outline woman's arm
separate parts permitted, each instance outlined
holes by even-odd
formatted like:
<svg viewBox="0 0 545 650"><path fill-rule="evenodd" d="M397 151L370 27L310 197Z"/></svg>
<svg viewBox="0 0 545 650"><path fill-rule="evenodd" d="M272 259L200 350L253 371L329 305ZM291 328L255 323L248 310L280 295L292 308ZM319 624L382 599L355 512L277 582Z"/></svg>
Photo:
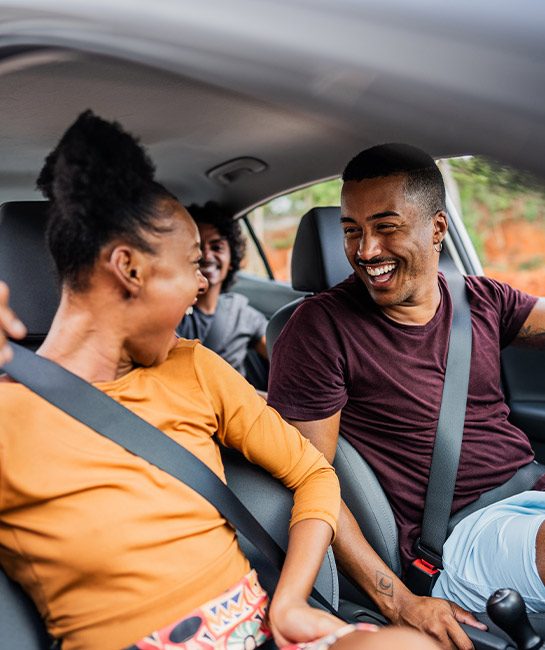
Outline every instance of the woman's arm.
<svg viewBox="0 0 545 650"><path fill-rule="evenodd" d="M11 337L19 339L24 337L26 333L26 329L23 323L20 321L9 307L9 291L8 287L5 283L0 281L0 366L8 362L12 357L12 352L8 344L7 337Z"/></svg>
<svg viewBox="0 0 545 650"><path fill-rule="evenodd" d="M328 612L308 606L307 601L333 533L332 528L323 521L315 519L305 519L293 525L290 531L289 543L286 558L277 587L269 609L269 624L277 645L281 647L291 643L310 641L333 632L345 623Z"/></svg>

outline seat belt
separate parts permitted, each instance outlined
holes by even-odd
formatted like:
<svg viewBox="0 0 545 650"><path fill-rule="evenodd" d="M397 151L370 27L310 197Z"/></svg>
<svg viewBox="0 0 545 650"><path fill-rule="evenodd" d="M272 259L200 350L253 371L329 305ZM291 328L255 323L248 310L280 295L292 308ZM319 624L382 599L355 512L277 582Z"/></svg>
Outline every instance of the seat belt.
<svg viewBox="0 0 545 650"><path fill-rule="evenodd" d="M216 310L213 315L212 321L208 331L202 341L202 344L213 350L221 349L226 337L225 326L224 327L225 317L228 313L223 294L220 294L216 308Z"/></svg>
<svg viewBox="0 0 545 650"><path fill-rule="evenodd" d="M285 557L285 552L263 527L225 483L203 462L177 442L118 402L86 381L52 361L40 356L11 341L13 358L1 368L10 377L83 424L186 484L212 504L231 525L246 537L280 573ZM319 604L337 617L342 618L332 605L313 587L311 595Z"/></svg>
<svg viewBox="0 0 545 650"><path fill-rule="evenodd" d="M423 515L421 534L415 544L416 560L410 565L406 581L407 586L418 595L430 595L442 567L442 550L447 534L461 449L465 418L471 359L472 340L471 315L466 290L465 279L449 258L443 271L451 298L453 309L442 398L431 463Z"/></svg>

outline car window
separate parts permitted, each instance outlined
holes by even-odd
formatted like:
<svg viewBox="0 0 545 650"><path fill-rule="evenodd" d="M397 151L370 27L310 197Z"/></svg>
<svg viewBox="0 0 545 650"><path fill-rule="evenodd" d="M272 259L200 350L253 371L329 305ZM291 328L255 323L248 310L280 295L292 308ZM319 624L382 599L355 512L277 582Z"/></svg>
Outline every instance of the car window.
<svg viewBox="0 0 545 650"><path fill-rule="evenodd" d="M485 275L508 283L512 286L534 295L545 296L545 185L530 175L481 156L465 156L437 161L443 174L449 195L456 205L481 262Z"/></svg>
<svg viewBox="0 0 545 650"><path fill-rule="evenodd" d="M270 278L269 274L261 253L258 248L250 232L249 225L249 221L242 217L239 222L241 226L241 231L246 243L246 249L244 258L241 263L241 269L253 275L264 278ZM262 229L258 222L256 230L252 222L251 226L261 244L262 238Z"/></svg>
<svg viewBox="0 0 545 650"><path fill-rule="evenodd" d="M340 200L341 180L337 178L321 182L275 198L249 212L246 217L260 242L276 280L291 282L291 257L293 245L299 222L304 214L313 207L339 205ZM269 277L265 266L247 228L243 227L243 231L247 239L247 252L243 267L245 271L263 277Z"/></svg>

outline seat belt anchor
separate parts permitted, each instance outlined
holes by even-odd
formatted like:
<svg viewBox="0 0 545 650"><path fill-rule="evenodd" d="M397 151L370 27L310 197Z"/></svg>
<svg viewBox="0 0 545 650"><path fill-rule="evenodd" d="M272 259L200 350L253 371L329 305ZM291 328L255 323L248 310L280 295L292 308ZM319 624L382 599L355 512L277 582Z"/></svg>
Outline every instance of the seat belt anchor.
<svg viewBox="0 0 545 650"><path fill-rule="evenodd" d="M443 569L442 558L420 545L420 537L415 542L414 548L415 552L419 557L410 564L407 574L406 584L413 593L420 596L431 596L432 590L440 574L440 569Z"/></svg>
<svg viewBox="0 0 545 650"><path fill-rule="evenodd" d="M421 596L431 596L432 590L440 574L440 569L419 558L413 561L410 566L407 575L406 583L410 590L415 594Z"/></svg>

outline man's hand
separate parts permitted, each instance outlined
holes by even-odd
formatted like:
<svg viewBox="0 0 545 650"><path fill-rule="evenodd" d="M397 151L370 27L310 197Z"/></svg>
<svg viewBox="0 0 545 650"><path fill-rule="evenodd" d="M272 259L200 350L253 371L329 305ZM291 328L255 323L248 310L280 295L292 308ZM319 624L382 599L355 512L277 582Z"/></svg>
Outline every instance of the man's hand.
<svg viewBox="0 0 545 650"><path fill-rule="evenodd" d="M406 625L427 633L440 643L442 648L450 650L472 650L474 646L469 638L458 623L464 623L485 631L487 626L478 621L473 615L457 605L444 599L428 597L422 597L411 595L405 600L396 617L392 617L392 622L401 625Z"/></svg>
<svg viewBox="0 0 545 650"><path fill-rule="evenodd" d="M9 301L9 290L6 284L0 281L0 367L12 359L12 352L8 344L7 337L22 338L26 335L26 329L22 322L18 319L8 305Z"/></svg>

